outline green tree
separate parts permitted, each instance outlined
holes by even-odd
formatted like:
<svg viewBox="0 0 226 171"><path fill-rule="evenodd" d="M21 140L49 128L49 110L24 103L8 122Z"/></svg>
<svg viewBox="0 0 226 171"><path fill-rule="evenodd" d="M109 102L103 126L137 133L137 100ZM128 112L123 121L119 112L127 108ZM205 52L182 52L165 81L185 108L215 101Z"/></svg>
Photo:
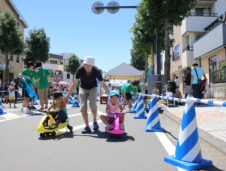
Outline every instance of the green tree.
<svg viewBox="0 0 226 171"><path fill-rule="evenodd" d="M6 82L9 82L9 56L12 55L16 54L18 55L22 53L23 51L24 46L22 34L18 32L17 22L15 16L14 18L13 14L7 12L5 13L0 14L0 50L3 55L4 55L5 65L5 71L3 76L3 80Z"/></svg>
<svg viewBox="0 0 226 171"><path fill-rule="evenodd" d="M188 11L189 11L195 6L196 2L196 0L160 0L162 1L156 0L142 0L146 2L147 2L149 13L149 17L153 20L164 25L164 40L165 60L165 65L164 63L166 80L170 80L170 47L169 30L169 26L172 25L181 25L182 20L187 16L188 16Z"/></svg>
<svg viewBox="0 0 226 171"><path fill-rule="evenodd" d="M38 61L45 62L48 60L49 56L48 57L49 47L49 39L46 34L43 28L39 29L36 29L30 30L29 35L26 39L25 44L26 42L26 52L25 50L26 55L25 59L25 63L29 61L33 61L34 62Z"/></svg>
<svg viewBox="0 0 226 171"><path fill-rule="evenodd" d="M65 67L65 70L71 74L73 75L73 82L74 80L74 76L76 73L76 72L80 65L80 60L77 55L73 54L72 55L69 59L68 63Z"/></svg>

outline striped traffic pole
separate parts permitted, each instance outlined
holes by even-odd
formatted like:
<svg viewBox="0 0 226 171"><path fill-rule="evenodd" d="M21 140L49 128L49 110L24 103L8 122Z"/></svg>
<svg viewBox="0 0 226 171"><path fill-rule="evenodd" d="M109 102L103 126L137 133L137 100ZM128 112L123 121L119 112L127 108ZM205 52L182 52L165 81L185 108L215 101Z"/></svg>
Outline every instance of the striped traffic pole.
<svg viewBox="0 0 226 171"><path fill-rule="evenodd" d="M134 119L146 119L147 118L145 113L143 100L143 96L141 94L140 97L139 96L136 110L134 117Z"/></svg>
<svg viewBox="0 0 226 171"><path fill-rule="evenodd" d="M212 165L212 161L202 158L201 150L199 142L199 138L197 125L195 108L194 103L191 98L188 97L186 102L185 111L182 118L182 121L179 133L179 137L177 142L175 156L168 156L164 158L164 161L187 170L191 170L200 169L208 167Z"/></svg>
<svg viewBox="0 0 226 171"><path fill-rule="evenodd" d="M138 99L140 98L136 98L135 104L134 102L132 109L132 112L136 112L137 105L138 103ZM141 96L141 95L140 94L140 96Z"/></svg>
<svg viewBox="0 0 226 171"><path fill-rule="evenodd" d="M145 130L147 132L162 132L166 131L162 128L161 127L159 116L159 110L157 102L157 100L154 96L154 99L153 97L150 103L149 110L149 115L146 123Z"/></svg>

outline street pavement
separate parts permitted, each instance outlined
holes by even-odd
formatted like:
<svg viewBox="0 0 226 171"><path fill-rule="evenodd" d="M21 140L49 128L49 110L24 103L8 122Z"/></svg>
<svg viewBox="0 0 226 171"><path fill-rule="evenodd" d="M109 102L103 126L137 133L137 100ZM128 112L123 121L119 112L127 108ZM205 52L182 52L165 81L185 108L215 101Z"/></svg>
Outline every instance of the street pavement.
<svg viewBox="0 0 226 171"><path fill-rule="evenodd" d="M63 170L72 171L76 170L81 171L92 171L90 170L105 171L144 171L149 170L164 171L183 170L164 162L163 157L174 154L179 127L178 122L169 117L166 110L160 117L162 126L166 129L168 133L148 133L144 132L144 127L147 120L139 120L133 119L133 114L126 114L126 118L125 125L127 134L118 139L109 136L109 134L104 132L104 125L98 120L100 127L100 131L89 134L81 134L81 130L84 126L81 114L78 108L73 108L68 105L68 111L70 120L70 124L74 127L74 133L72 134L63 130L54 138L39 139L39 134L36 129L40 120L43 116L40 112L35 115L26 115L18 109L12 109L4 108L8 113L0 116L0 171L54 171ZM203 150L203 157L213 160L214 166L207 170L226 170L226 159L225 154L220 151L210 144L205 141L201 140L201 146ZM98 104L98 114L104 114L105 109L105 105ZM92 121L90 116L90 122Z"/></svg>
<svg viewBox="0 0 226 171"><path fill-rule="evenodd" d="M202 137L203 138L207 141L226 154L226 107L214 106L205 104L195 105L197 123L201 133ZM169 107L161 101L160 102L160 103L166 110L170 114L167 116L172 117L180 123L182 118L185 107L183 104L183 106L173 107Z"/></svg>

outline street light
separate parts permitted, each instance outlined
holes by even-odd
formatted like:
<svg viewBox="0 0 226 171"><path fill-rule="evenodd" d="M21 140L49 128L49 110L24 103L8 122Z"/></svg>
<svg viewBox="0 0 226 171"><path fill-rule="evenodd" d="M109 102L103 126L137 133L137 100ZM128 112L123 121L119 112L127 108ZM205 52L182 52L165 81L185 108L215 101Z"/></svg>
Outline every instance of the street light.
<svg viewBox="0 0 226 171"><path fill-rule="evenodd" d="M114 1L110 1L107 5L108 6L104 6L103 2L99 1L95 2L92 6L92 9L95 14L100 14L105 10L103 9L107 9L108 12L112 14L114 14L118 12L120 8L121 9L126 9L137 8L137 6L120 6L118 2Z"/></svg>
<svg viewBox="0 0 226 171"><path fill-rule="evenodd" d="M99 1L96 1L92 6L92 11L96 14L100 14L106 9L107 9L109 13L114 14L118 12L120 8L121 9L128 9L128 8L132 9L133 8L137 8L137 6L120 6L118 2L114 1L110 1L107 5L108 6L104 6L103 2ZM160 79L161 71L161 65L160 56L161 58L160 51L160 46L159 37L156 31L156 47L157 63L157 73L158 77L157 86L161 91L161 77Z"/></svg>

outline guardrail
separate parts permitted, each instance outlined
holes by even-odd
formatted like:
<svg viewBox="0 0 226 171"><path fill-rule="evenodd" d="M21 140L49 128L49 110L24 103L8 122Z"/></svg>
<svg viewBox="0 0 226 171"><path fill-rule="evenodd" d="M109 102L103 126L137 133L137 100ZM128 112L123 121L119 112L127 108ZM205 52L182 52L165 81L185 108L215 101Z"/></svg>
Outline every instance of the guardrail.
<svg viewBox="0 0 226 171"><path fill-rule="evenodd" d="M195 103L202 103L210 105L213 105L226 107L226 101L219 101L204 99L202 99L191 97L188 99L192 101ZM141 95L150 97L154 98L155 97L163 99L176 101L181 102L187 102L187 99L173 97L171 96L167 96L152 94L151 95L147 94L143 94Z"/></svg>

